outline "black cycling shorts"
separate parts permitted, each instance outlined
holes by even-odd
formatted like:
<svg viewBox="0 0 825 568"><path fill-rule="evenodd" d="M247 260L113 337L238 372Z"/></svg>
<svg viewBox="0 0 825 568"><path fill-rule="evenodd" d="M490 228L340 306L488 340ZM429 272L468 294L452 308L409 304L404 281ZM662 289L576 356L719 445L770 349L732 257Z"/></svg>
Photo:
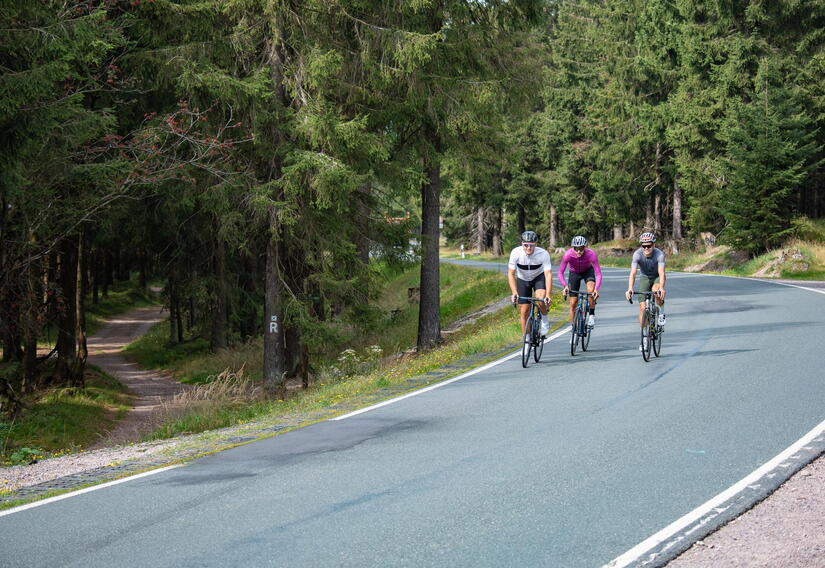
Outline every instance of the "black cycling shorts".
<svg viewBox="0 0 825 568"><path fill-rule="evenodd" d="M546 290L546 282L544 273L542 273L534 279L529 281L527 281L517 278L517 292L520 297L533 297L533 290ZM518 304L526 304L531 303L527 300L518 299Z"/></svg>
<svg viewBox="0 0 825 568"><path fill-rule="evenodd" d="M568 274L568 289L574 291L580 291L582 281L588 282L590 281L595 282L596 279L594 267L592 266L584 272L580 273L570 270Z"/></svg>

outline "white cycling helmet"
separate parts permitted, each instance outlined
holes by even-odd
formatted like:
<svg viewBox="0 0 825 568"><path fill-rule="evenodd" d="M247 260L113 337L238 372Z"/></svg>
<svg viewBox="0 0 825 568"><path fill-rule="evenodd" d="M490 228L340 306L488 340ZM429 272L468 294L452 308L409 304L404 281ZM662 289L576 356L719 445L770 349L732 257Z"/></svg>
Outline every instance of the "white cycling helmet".
<svg viewBox="0 0 825 568"><path fill-rule="evenodd" d="M639 243L643 243L648 242L652 243L656 242L656 237L654 233L650 232L645 232L639 236Z"/></svg>
<svg viewBox="0 0 825 568"><path fill-rule="evenodd" d="M572 247L583 247L587 245L587 241L586 237L579 235L577 235L572 239L571 244Z"/></svg>

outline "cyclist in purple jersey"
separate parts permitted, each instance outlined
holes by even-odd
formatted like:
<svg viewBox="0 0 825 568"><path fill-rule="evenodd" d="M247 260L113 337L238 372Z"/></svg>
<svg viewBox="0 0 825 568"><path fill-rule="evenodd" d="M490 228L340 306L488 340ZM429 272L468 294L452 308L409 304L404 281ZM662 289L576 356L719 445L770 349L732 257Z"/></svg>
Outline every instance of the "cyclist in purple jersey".
<svg viewBox="0 0 825 568"><path fill-rule="evenodd" d="M602 275L597 253L593 250L587 247L587 239L580 235L573 238L571 242L571 248L566 251L562 258L557 274L558 279L563 287L563 292L566 296L569 290L580 291L581 282L585 280L587 291L593 294L589 299L589 312L587 325L591 328L595 325L595 308L602 279ZM570 295L569 302L569 320L573 320L578 299L577 295ZM569 284L565 281L564 274L569 265Z"/></svg>

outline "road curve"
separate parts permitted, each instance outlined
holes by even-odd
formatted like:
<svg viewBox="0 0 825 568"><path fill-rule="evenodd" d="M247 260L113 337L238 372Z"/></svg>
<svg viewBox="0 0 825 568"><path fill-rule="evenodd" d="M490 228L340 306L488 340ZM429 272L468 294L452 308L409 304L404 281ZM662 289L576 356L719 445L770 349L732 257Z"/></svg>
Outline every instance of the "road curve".
<svg viewBox="0 0 825 568"><path fill-rule="evenodd" d="M0 516L0 557L11 566L503 566L600 566L622 557L621 565L643 562L644 549L631 559L625 554L758 469L824 421L825 411L823 332L825 328L825 294L759 281L679 273L669 275L668 323L661 356L645 364L638 351L637 309L622 298L627 270L605 270L606 274L590 351L570 357L565 335L547 344L542 361L524 370L516 357L438 388L340 420L328 421L194 461L185 466L58 501Z"/></svg>

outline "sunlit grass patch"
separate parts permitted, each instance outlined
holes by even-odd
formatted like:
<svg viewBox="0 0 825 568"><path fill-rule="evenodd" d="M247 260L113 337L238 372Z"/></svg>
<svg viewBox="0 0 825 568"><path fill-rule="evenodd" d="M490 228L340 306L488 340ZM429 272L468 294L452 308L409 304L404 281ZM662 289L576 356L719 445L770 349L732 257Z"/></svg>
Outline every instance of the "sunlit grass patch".
<svg viewBox="0 0 825 568"><path fill-rule="evenodd" d="M47 389L24 398L26 406L15 420L0 424L0 461L7 463L19 462L22 458L12 459L15 454L27 447L33 459L64 453L85 447L97 441L99 432L105 431L129 409L129 399L122 385L117 381L96 368L89 368L86 373L86 389Z"/></svg>

